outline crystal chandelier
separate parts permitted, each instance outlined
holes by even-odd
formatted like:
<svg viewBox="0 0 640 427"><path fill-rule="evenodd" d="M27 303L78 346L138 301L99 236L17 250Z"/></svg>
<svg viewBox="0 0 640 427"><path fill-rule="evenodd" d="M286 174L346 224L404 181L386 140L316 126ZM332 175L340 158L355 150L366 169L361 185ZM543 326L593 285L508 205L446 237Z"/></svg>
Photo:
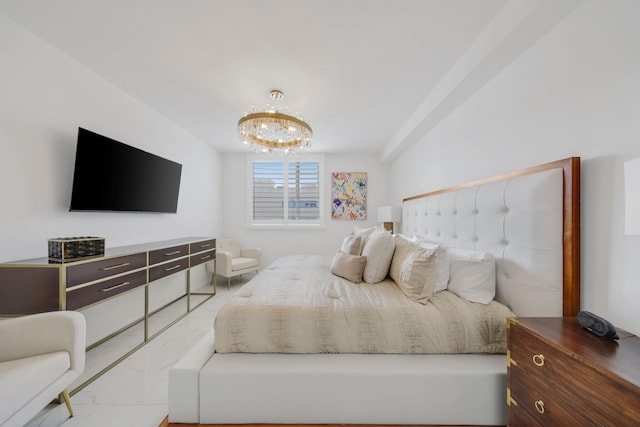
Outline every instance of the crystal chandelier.
<svg viewBox="0 0 640 427"><path fill-rule="evenodd" d="M291 113L287 106L278 106L274 104L266 104L261 108L252 107L250 111L244 114L238 122L238 132L240 142L248 146L257 153L270 154L268 153L288 155L304 153L310 149L311 145L312 129L303 119L300 113ZM271 90L271 97L273 101L280 101L284 96L281 90Z"/></svg>

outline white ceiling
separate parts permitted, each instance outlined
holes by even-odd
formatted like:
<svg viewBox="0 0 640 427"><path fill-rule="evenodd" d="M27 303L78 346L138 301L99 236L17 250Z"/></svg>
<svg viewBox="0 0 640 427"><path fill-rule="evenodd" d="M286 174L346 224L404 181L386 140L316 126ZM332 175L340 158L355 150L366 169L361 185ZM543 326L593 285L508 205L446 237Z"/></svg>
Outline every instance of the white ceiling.
<svg viewBox="0 0 640 427"><path fill-rule="evenodd" d="M381 153L383 160L424 133L544 33L580 1L571 0L349 0L0 0L0 12L204 141L224 152L245 151L236 140L237 119L252 106L268 103L270 89L282 89L287 106L302 113L314 130L312 151L328 153L353 152Z"/></svg>

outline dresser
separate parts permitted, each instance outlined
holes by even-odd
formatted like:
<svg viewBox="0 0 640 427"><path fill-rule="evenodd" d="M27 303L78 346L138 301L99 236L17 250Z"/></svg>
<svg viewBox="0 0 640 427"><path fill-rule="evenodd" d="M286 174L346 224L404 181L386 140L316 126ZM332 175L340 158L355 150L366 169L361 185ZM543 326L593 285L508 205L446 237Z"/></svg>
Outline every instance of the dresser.
<svg viewBox="0 0 640 427"><path fill-rule="evenodd" d="M508 320L508 351L507 355L508 381L507 397L509 426L640 426L640 337L619 330L620 339L616 341L605 340L581 328L576 317L557 318L521 318Z"/></svg>
<svg viewBox="0 0 640 427"><path fill-rule="evenodd" d="M127 344L115 343L107 353L114 354L109 360L94 368L88 365L83 374L83 383L72 389L73 394L158 335L216 293L214 279L205 291L195 292L192 288L192 269L216 258L216 239L204 237L188 237L106 249L103 256L89 257L63 263L53 262L46 258L42 258L0 263L0 317L17 316L56 310L72 310L81 311L87 320L87 360L93 359L89 351L120 335L120 340L128 339ZM156 320L151 328L150 316Z"/></svg>

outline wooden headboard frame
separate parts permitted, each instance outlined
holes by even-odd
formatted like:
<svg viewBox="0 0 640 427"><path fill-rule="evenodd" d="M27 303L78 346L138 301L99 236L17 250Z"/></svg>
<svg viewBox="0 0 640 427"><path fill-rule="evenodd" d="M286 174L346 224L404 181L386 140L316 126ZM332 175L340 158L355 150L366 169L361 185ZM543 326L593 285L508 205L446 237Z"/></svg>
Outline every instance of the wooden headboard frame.
<svg viewBox="0 0 640 427"><path fill-rule="evenodd" d="M410 197L403 199L403 204L409 201L436 196L446 193L453 192L506 180L556 169L560 169L562 173L563 188L562 193L563 198L562 243L563 262L562 267L563 282L562 287L562 310L563 316L576 316L580 308L580 157L571 157L560 160L473 182L427 193Z"/></svg>

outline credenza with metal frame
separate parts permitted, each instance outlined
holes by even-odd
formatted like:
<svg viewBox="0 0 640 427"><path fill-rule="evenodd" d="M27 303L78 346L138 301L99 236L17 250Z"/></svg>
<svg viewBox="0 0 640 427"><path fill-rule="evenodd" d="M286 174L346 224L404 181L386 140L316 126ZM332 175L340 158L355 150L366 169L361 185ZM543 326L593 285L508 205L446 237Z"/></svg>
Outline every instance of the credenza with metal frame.
<svg viewBox="0 0 640 427"><path fill-rule="evenodd" d="M19 316L49 311L68 310L85 310L108 302L127 293L144 292L144 307L139 310L140 316L121 328L108 334L97 342L88 346L87 351L135 325L143 323L144 335L140 343L84 383L72 390L72 394L78 391L114 365L118 363L189 313L207 300L215 295L215 262L213 262L212 292L194 292L191 287L191 269L208 261L215 261L216 251L216 239L203 237L190 237L107 249L104 256L93 257L65 263L50 262L48 258L42 258L0 263L0 317ZM156 282L186 270L186 284L183 291L161 307L151 308L149 302L150 291ZM149 316L186 297L186 310L171 322L154 333L149 332ZM192 296L199 295L197 304L192 304Z"/></svg>

